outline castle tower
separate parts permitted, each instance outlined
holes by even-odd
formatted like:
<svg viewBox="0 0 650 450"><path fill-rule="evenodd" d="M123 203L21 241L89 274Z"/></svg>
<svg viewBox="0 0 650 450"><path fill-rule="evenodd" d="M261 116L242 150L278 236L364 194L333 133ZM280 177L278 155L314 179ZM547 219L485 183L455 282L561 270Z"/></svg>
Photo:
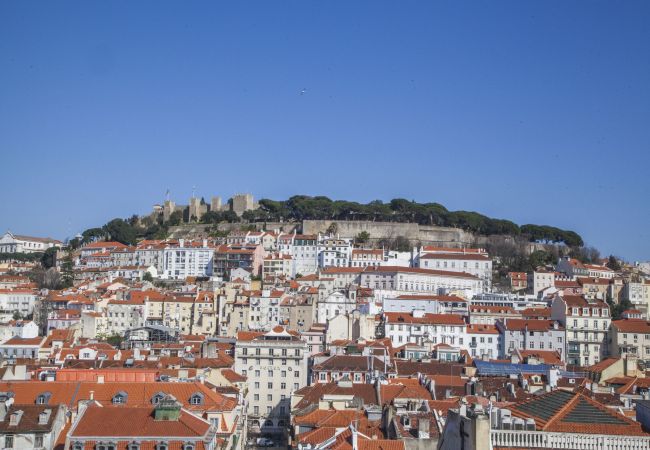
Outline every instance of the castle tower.
<svg viewBox="0 0 650 450"><path fill-rule="evenodd" d="M222 207L222 201L220 196L213 196L211 200L210 209L212 211L221 211Z"/></svg>
<svg viewBox="0 0 650 450"><path fill-rule="evenodd" d="M163 207L163 219L165 222L168 221L171 215L175 210L176 206L173 200L165 200Z"/></svg>

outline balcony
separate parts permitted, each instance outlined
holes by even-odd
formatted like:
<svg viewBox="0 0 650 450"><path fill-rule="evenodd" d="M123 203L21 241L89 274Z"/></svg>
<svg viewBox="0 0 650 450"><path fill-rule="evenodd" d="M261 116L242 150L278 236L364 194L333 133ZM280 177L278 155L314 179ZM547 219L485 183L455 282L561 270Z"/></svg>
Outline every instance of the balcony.
<svg viewBox="0 0 650 450"><path fill-rule="evenodd" d="M643 436L617 436L593 434L559 433L536 431L512 430L491 430L490 435L491 445L495 447L541 448L554 449L562 448L578 450L590 450L594 449L611 450L650 450L650 438Z"/></svg>

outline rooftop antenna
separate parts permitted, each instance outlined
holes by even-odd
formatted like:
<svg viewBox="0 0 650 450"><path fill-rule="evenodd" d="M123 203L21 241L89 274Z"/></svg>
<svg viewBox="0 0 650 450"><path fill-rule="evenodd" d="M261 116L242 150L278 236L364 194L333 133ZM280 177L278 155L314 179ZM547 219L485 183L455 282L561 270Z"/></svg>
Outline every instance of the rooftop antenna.
<svg viewBox="0 0 650 450"><path fill-rule="evenodd" d="M195 197L196 186L194 185L192 189L192 198L196 198Z"/></svg>
<svg viewBox="0 0 650 450"><path fill-rule="evenodd" d="M170 199L170 192L169 188L167 188L165 196L166 197L166 201L169 201Z"/></svg>

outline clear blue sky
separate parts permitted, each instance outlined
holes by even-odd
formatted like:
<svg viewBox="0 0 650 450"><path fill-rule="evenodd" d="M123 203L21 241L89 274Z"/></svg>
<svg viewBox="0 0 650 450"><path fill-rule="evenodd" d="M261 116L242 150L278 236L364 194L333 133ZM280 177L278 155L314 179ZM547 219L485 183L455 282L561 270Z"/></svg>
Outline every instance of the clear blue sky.
<svg viewBox="0 0 650 450"><path fill-rule="evenodd" d="M650 1L382 2L378 1L274 2L124 1L34 2L0 1L0 229L61 238L118 217L147 212L170 189L175 200L186 202L195 184L200 196L252 191L256 197L280 199L299 193L362 201L399 197L442 203L450 209L472 210L521 223L549 224L578 231L591 246L632 259L650 259Z"/></svg>

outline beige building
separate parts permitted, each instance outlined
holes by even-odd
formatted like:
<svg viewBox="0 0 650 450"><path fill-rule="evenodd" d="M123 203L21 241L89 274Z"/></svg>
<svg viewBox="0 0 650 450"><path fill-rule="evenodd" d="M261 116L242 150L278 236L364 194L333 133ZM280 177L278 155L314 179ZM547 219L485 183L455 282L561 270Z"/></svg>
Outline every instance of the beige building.
<svg viewBox="0 0 650 450"><path fill-rule="evenodd" d="M288 296L283 298L280 304L280 322L289 328L302 332L310 329L315 321L316 311L317 295L300 295Z"/></svg>
<svg viewBox="0 0 650 450"><path fill-rule="evenodd" d="M640 360L645 360L650 361L650 323L642 319L624 319L611 321L611 335L610 354L613 356L623 356L630 355L635 356Z"/></svg>
<svg viewBox="0 0 650 450"><path fill-rule="evenodd" d="M262 278L265 279L268 277L277 277L282 276L287 277L291 277L292 265L292 258L289 254L274 253L266 256L263 261Z"/></svg>
<svg viewBox="0 0 650 450"><path fill-rule="evenodd" d="M183 334L208 335L215 335L217 330L217 317L213 292L202 291L196 294L168 296L161 298L148 298L145 302L145 325L161 325L179 330Z"/></svg>
<svg viewBox="0 0 650 450"><path fill-rule="evenodd" d="M288 330L280 325L268 332L238 332L235 353L235 371L248 378L248 427L251 432L262 432L266 434L285 434L289 425L290 401L293 392L307 385L308 357L307 343L299 337L298 333Z"/></svg>
<svg viewBox="0 0 650 450"><path fill-rule="evenodd" d="M337 340L355 340L361 338L367 340L375 340L377 323L375 314L362 314L356 310L346 314L341 314L328 321L327 325L326 340L328 344Z"/></svg>

